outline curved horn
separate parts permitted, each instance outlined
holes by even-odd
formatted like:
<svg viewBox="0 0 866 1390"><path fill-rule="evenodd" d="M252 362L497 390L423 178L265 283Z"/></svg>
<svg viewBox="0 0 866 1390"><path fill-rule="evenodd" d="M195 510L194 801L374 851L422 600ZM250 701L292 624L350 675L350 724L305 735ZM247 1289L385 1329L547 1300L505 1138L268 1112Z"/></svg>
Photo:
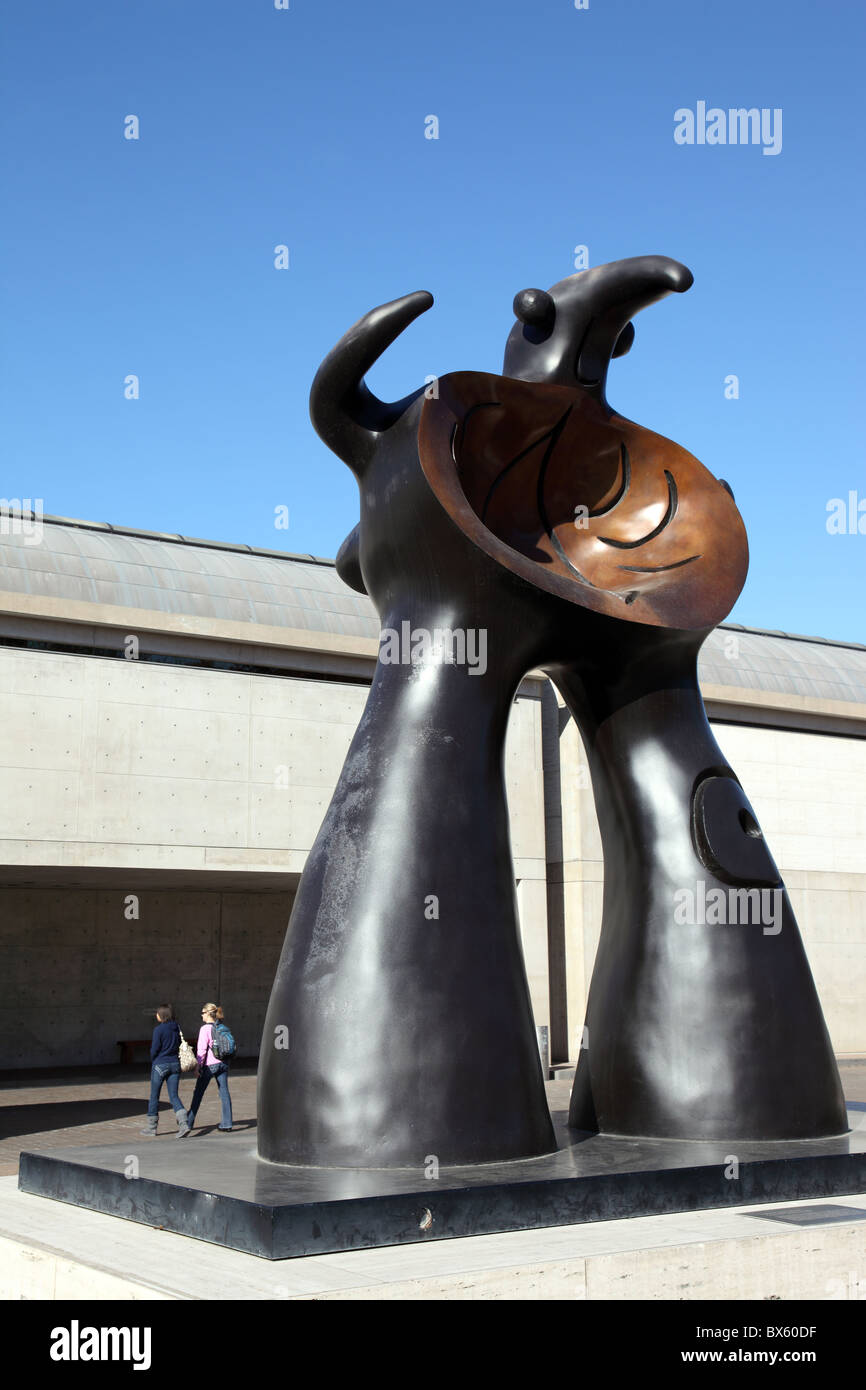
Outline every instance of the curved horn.
<svg viewBox="0 0 866 1390"><path fill-rule="evenodd" d="M427 291L417 291L373 309L354 324L325 358L315 376L310 393L310 416L315 429L324 442L357 473L363 471L372 453L378 433L389 426L400 412L395 406L383 403L366 386L363 377L385 350L413 320L432 306L434 297Z"/></svg>
<svg viewBox="0 0 866 1390"><path fill-rule="evenodd" d="M636 313L670 293L688 289L693 279L690 271L678 262L662 256L645 256L621 260L588 269L556 283L544 297L544 303L551 302L554 310L547 313L543 329L519 317L507 340L503 375L525 380L570 385L582 385L603 397L610 358L627 353L635 333L629 322ZM539 297L541 292L522 292Z"/></svg>
<svg viewBox="0 0 866 1390"><path fill-rule="evenodd" d="M623 331L636 313L672 293L686 291L693 282L692 273L682 264L661 256L634 257L600 267L589 297L591 319L577 357L576 371L579 380L589 385L601 382L602 390L608 367Z"/></svg>

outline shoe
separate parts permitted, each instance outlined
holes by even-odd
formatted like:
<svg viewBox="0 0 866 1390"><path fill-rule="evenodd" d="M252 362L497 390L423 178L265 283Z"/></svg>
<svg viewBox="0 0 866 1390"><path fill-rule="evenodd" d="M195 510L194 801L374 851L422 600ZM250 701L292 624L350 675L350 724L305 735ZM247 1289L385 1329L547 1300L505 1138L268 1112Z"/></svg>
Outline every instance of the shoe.
<svg viewBox="0 0 866 1390"><path fill-rule="evenodd" d="M219 1126L217 1127L220 1132L232 1132L233 1126L227 1127Z"/></svg>
<svg viewBox="0 0 866 1390"><path fill-rule="evenodd" d="M176 1120L178 1128L175 1138L183 1138L191 1132L191 1127L188 1119L187 1112L183 1110L176 1111Z"/></svg>
<svg viewBox="0 0 866 1390"><path fill-rule="evenodd" d="M147 1127L139 1132L143 1135L149 1137L156 1137L158 1126L158 1117L152 1117L148 1116L147 1121Z"/></svg>
<svg viewBox="0 0 866 1390"><path fill-rule="evenodd" d="M191 1112L186 1112L185 1118L186 1126L184 1129L179 1116L178 1123L179 1128L176 1137L181 1138L187 1137L192 1131L195 1118Z"/></svg>

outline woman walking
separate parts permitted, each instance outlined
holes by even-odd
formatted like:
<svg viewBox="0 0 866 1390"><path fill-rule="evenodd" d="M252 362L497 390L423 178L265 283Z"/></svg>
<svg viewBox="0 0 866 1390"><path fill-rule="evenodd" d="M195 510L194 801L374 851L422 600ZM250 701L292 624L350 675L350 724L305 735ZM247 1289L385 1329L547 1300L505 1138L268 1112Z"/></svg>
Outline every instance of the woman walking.
<svg viewBox="0 0 866 1390"><path fill-rule="evenodd" d="M181 1035L179 1026L172 1016L171 1006L160 1006L156 1011L156 1026L153 1032L151 1051L151 1091L147 1115L147 1126L141 1133L152 1138L157 1134L159 1098L163 1083L167 1083L169 1099L175 1114L178 1127L177 1137L183 1137L189 1133L187 1114L179 1098L179 1083L181 1072L179 1053Z"/></svg>
<svg viewBox="0 0 866 1390"><path fill-rule="evenodd" d="M213 1003L203 1005L201 1013L202 1021L196 1049L197 1063L197 1079L192 1101L187 1117L188 1128L183 1133L189 1133L193 1126L202 1099L211 1079L215 1077L220 1092L221 1112L220 1131L225 1132L232 1130L232 1108L228 1085L228 1065L214 1049L214 1029L224 1016L222 1008Z"/></svg>

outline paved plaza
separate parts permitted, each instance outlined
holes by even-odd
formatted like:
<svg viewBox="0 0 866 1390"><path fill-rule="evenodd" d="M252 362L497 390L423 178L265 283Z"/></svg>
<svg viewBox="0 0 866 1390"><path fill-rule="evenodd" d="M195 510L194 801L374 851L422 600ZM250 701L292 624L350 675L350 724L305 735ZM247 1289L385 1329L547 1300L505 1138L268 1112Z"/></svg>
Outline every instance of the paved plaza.
<svg viewBox="0 0 866 1390"><path fill-rule="evenodd" d="M176 1125L163 1089L157 1140L147 1141L138 1133L143 1128L149 1093L149 1068L141 1065L123 1067L116 1065L48 1072L0 1073L0 1177L17 1174L19 1153L85 1145L107 1145L141 1137L141 1142L175 1142ZM230 1080L234 1127L254 1130L256 1123L256 1063L244 1061L233 1066ZM847 1103L866 1103L866 1060L840 1063ZM215 1083L206 1092L193 1134L184 1143L194 1142L195 1134L216 1134L219 1121L219 1098ZM552 1110L564 1110L568 1104L571 1081L556 1081L547 1084L548 1101ZM181 1079L180 1098L188 1105L194 1087L194 1074Z"/></svg>
<svg viewBox="0 0 866 1390"><path fill-rule="evenodd" d="M39 1151L52 1148L119 1143L133 1137L144 1143L172 1140L177 1128L164 1087L162 1091L157 1141L149 1141L138 1133L144 1125L149 1095L150 1067L112 1065L48 1072L0 1073L0 1178L18 1172L18 1156L22 1150ZM256 1121L256 1063L250 1062L233 1066L230 1084L234 1127L254 1129ZM192 1142L196 1134L216 1133L220 1111L217 1085L213 1082L206 1091L197 1119L196 1129L184 1142ZM190 1104L196 1079L193 1073L180 1079L181 1102Z"/></svg>

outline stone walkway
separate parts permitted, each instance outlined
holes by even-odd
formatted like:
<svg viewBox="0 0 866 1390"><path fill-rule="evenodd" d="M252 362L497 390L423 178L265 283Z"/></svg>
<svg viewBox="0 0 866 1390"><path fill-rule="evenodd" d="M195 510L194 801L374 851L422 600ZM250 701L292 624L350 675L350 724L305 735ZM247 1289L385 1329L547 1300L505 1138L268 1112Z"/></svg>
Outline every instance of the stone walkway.
<svg viewBox="0 0 866 1390"><path fill-rule="evenodd" d="M57 1147L119 1143L138 1134L144 1126L150 1091L150 1067L112 1065L52 1072L38 1071L0 1074L0 1177L18 1174L18 1156L22 1150L38 1151ZM230 1082L234 1128L255 1128L256 1111L256 1062L239 1062L233 1067ZM198 1114L196 1130L184 1143L192 1142L196 1133L212 1132L219 1123L220 1111L217 1083L211 1081ZM176 1133L176 1124L163 1087L157 1141L170 1141ZM194 1074L180 1078L180 1099L187 1105L191 1102L195 1081Z"/></svg>
<svg viewBox="0 0 866 1390"><path fill-rule="evenodd" d="M23 1150L37 1151L67 1146L113 1144L138 1135L144 1124L149 1094L149 1067L110 1065L65 1071L34 1071L0 1074L0 1177L17 1174L19 1153ZM240 1062L233 1065L230 1083L235 1128L255 1128L256 1119L256 1062ZM848 1102L866 1102L866 1060L839 1064ZM194 1142L195 1133L212 1133L220 1121L217 1084L211 1082L199 1112L197 1129L184 1143ZM163 1089L157 1142L172 1142L177 1128ZM548 1098L553 1109L567 1107L571 1083L563 1081L548 1084ZM194 1088L194 1076L181 1078L180 1097L188 1105Z"/></svg>

